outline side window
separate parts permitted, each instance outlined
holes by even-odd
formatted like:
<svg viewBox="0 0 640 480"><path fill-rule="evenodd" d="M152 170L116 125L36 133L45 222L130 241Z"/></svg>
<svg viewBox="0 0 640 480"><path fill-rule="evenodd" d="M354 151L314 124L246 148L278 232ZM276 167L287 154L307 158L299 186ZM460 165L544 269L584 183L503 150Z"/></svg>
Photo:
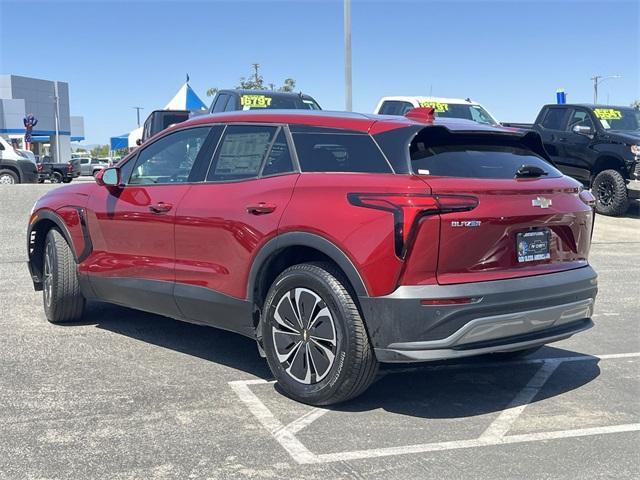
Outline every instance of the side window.
<svg viewBox="0 0 640 480"><path fill-rule="evenodd" d="M88 158L81 158L81 164L89 164L89 160L90 161Z"/></svg>
<svg viewBox="0 0 640 480"><path fill-rule="evenodd" d="M228 101L229 97L229 95L225 94L219 94L217 97L214 107L212 111L213 112L220 112L224 111Z"/></svg>
<svg viewBox="0 0 640 480"><path fill-rule="evenodd" d="M392 173L391 168L372 138L366 134L311 133L294 133L293 138L302 172L349 172L372 173Z"/></svg>
<svg viewBox="0 0 640 480"><path fill-rule="evenodd" d="M566 122L567 112L568 114L569 110L565 108L554 108L552 107L548 109L542 122L542 127L553 130L563 130Z"/></svg>
<svg viewBox="0 0 640 480"><path fill-rule="evenodd" d="M293 171L293 165L289 149L284 131L281 129L268 155L263 169L262 176L267 176L291 172Z"/></svg>
<svg viewBox="0 0 640 480"><path fill-rule="evenodd" d="M266 154L278 127L253 125L230 125L226 129L206 178L207 181L229 181L253 178L257 177Z"/></svg>
<svg viewBox="0 0 640 480"><path fill-rule="evenodd" d="M567 126L567 130L570 131L576 126L585 126L589 127L593 129L593 123L589 115L586 111L582 110L574 110L572 115L569 121Z"/></svg>
<svg viewBox="0 0 640 480"><path fill-rule="evenodd" d="M230 95L226 104L225 112L226 111L234 111L238 110L236 103L238 101L236 96L232 95Z"/></svg>
<svg viewBox="0 0 640 480"><path fill-rule="evenodd" d="M210 130L209 126L179 131L163 137L154 142L142 150L138 155L129 180L128 184L154 184L183 183L188 181L189 174L200 149L203 145Z"/></svg>
<svg viewBox="0 0 640 480"><path fill-rule="evenodd" d="M404 115L408 111L414 108L412 104L408 102L402 101L384 101L380 109L379 114L390 115Z"/></svg>

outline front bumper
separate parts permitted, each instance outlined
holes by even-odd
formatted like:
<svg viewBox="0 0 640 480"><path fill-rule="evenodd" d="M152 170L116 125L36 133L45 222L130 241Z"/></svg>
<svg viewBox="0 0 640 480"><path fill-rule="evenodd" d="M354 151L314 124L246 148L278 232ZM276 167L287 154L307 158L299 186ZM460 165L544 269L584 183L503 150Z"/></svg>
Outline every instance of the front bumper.
<svg viewBox="0 0 640 480"><path fill-rule="evenodd" d="M640 199L640 180L636 179L634 180L627 180L627 187L628 197L634 199Z"/></svg>
<svg viewBox="0 0 640 480"><path fill-rule="evenodd" d="M360 301L364 317L378 360L382 362L404 362L449 359L494 352L519 350L564 339L592 327L591 317L597 292L597 274L589 266L564 272L514 279L451 285L402 286L389 295L381 297L361 297ZM448 298L473 298L473 303L453 305L423 306L420 301Z"/></svg>

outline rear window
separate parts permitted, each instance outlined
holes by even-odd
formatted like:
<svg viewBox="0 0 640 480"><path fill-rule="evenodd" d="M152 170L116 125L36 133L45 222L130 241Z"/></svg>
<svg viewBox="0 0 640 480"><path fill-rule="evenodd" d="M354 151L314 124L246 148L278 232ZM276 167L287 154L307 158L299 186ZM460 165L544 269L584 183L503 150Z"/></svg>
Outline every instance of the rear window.
<svg viewBox="0 0 640 480"><path fill-rule="evenodd" d="M391 168L372 138L365 134L308 133L292 133L302 172L341 172L364 173L392 173Z"/></svg>
<svg viewBox="0 0 640 480"><path fill-rule="evenodd" d="M411 144L410 148L411 168L414 173L422 175L473 178L496 179L513 179L521 166L525 165L539 167L546 173L545 177L561 177L561 173L543 158L537 155L524 145L518 143L517 139L501 138L497 136L461 135L456 140L454 134L431 140L418 135Z"/></svg>
<svg viewBox="0 0 640 480"><path fill-rule="evenodd" d="M542 126L545 128L555 130L563 130L566 122L566 118L569 110L565 108L549 108L546 113L542 122Z"/></svg>

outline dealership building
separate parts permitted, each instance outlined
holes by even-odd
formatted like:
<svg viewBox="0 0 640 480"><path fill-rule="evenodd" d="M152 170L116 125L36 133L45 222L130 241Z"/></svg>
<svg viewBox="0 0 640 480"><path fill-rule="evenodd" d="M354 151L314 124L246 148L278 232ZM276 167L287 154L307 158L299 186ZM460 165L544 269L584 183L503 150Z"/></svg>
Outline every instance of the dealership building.
<svg viewBox="0 0 640 480"><path fill-rule="evenodd" d="M36 155L51 155L54 162L65 162L71 159L71 142L84 140L84 118L80 116L70 116L69 85L65 82L45 80L15 75L0 75L0 134L7 138L16 139L24 146L24 136L26 132L24 120L27 115L32 114L38 122L32 129L31 148Z"/></svg>

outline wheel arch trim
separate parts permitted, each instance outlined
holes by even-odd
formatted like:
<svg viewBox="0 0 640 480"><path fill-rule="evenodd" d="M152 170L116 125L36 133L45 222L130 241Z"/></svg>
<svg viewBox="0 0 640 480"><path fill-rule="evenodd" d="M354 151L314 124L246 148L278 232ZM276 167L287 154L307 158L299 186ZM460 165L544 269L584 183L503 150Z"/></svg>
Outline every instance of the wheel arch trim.
<svg viewBox="0 0 640 480"><path fill-rule="evenodd" d="M350 258L341 249L328 239L317 234L306 232L288 232L275 236L262 246L254 258L249 274L247 285L247 299L253 303L256 282L262 269L273 255L288 247L307 247L315 249L324 254L337 264L345 274L358 296L369 296L365 282Z"/></svg>

